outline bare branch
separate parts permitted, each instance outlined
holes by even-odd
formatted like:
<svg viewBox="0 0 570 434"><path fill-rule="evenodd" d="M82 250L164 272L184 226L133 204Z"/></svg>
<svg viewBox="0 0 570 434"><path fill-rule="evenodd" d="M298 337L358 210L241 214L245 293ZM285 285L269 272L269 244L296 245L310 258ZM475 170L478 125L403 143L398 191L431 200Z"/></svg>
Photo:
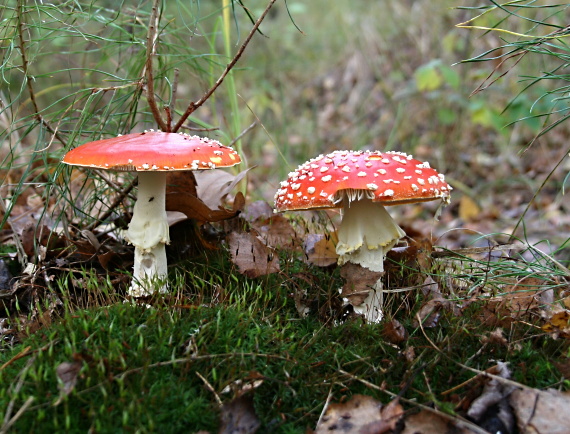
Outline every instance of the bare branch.
<svg viewBox="0 0 570 434"><path fill-rule="evenodd" d="M227 75L237 62L243 53L264 19L273 5L278 0L270 0L267 6L255 23L250 32L232 60L228 64L221 75L214 84L198 101L190 103L186 110L172 130L174 132L178 131L189 116L198 108L205 103L221 84Z"/></svg>
<svg viewBox="0 0 570 434"><path fill-rule="evenodd" d="M258 125L258 121L256 120L251 124L244 130L235 138L234 138L228 146L233 147L236 142L237 142L248 133L252 130Z"/></svg>
<svg viewBox="0 0 570 434"><path fill-rule="evenodd" d="M147 89L146 95L148 104L155 120L162 131L169 132L170 130L170 125L166 123L161 116L156 101L154 91L153 60L156 53L156 47L158 39L157 27L159 22L158 13L159 8L158 7L160 0L154 0L150 17L147 38L147 50L145 68L146 83Z"/></svg>
<svg viewBox="0 0 570 434"><path fill-rule="evenodd" d="M90 224L84 229L91 231L96 228L99 224L103 222L113 213L115 209L124 199L132 190L135 186L136 180L132 180L122 191L120 191L118 195L110 205L106 212L97 219Z"/></svg>
<svg viewBox="0 0 570 434"><path fill-rule="evenodd" d="M184 125L182 125L181 128L184 129L195 132L204 132L215 131L219 130L219 127L206 128L192 127Z"/></svg>
<svg viewBox="0 0 570 434"><path fill-rule="evenodd" d="M176 110L176 102L178 89L179 79L179 72L180 72L179 68L174 68L174 76L172 85L171 98L170 104L169 107L170 113L171 117L173 112L174 114ZM172 127L172 118L168 123L170 130Z"/></svg>
<svg viewBox="0 0 570 434"><path fill-rule="evenodd" d="M18 0L16 10L18 22L18 26L17 26L20 45L20 50L22 61L22 67L31 102L34 110L34 118L42 125L65 146L66 142L59 134L43 117L40 112L32 82L33 78L29 73L27 54L26 47L26 42L24 36L24 23L23 18L25 0Z"/></svg>

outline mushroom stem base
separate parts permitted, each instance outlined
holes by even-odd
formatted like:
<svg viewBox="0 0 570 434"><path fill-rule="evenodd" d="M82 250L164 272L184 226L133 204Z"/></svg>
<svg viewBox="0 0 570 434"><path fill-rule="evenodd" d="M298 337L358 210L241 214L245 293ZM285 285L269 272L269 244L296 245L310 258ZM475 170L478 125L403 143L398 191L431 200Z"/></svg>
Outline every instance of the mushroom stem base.
<svg viewBox="0 0 570 434"><path fill-rule="evenodd" d="M353 305L354 312L363 316L367 323L378 323L384 318L383 309L383 304L384 298L383 285L380 279L378 280L370 291L367 297L360 305L356 306Z"/></svg>
<svg viewBox="0 0 570 434"><path fill-rule="evenodd" d="M128 291L128 295L135 297L142 297L149 296L156 292L165 293L168 291L167 281L167 263L165 247L165 243L160 243L149 250L145 250L135 247L135 266L133 272L133 280Z"/></svg>

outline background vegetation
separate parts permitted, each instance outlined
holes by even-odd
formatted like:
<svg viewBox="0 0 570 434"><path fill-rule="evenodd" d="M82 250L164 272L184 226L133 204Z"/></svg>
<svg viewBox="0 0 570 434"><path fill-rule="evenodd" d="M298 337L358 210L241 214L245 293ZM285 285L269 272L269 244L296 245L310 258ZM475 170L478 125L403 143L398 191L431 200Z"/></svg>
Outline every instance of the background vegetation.
<svg viewBox="0 0 570 434"><path fill-rule="evenodd" d="M368 1L277 1L220 87L189 118L183 129L236 145L251 167L244 190L250 204L257 200L271 201L279 182L302 161L336 149L400 150L432 163L455 188L451 202L437 223L432 217L437 205L396 209L393 213L409 233L440 247L427 268L418 265L418 256L408 255L409 263L388 277L396 288L416 288L391 296L386 324L397 318L409 334L404 340L386 338L386 325L363 325L356 317L336 326L342 317L339 270L306 263L298 247L271 245L283 264L279 273L253 279L243 277L230 259L221 235L231 231L231 225L211 225L200 243L176 244L170 253L178 261L172 270L174 294L163 300L148 300L151 309L123 304L129 251L108 234L108 224L128 215L132 208L131 177L69 170L58 163L66 150L90 140L158 127L146 95L156 94L156 107L168 124L168 111L174 123L215 84L268 4L260 1L164 2L154 22L151 2L65 1L57 5L9 0L0 9L0 131L3 259L16 281L0 288L2 350L0 364L2 429L102 431L119 428L146 431L214 430L227 426L223 404L249 397L261 426L284 432L300 432L315 426L327 404L362 392L385 402L398 395L410 411L425 406L461 420L468 393L453 394L453 388L472 378L490 366L490 359L510 362L515 380L532 388L568 388L568 329L551 318L567 305L570 219L567 107L567 5L548 1L450 8L449 1L392 1L372 7ZM335 213L292 217L296 233L330 232ZM446 303L440 302L436 322L427 331L419 325L434 317L420 311L435 296L417 289L432 277ZM115 255L112 268L87 253L92 237ZM517 244L505 252L461 250L450 261L445 252L507 243ZM72 373L67 381L56 370L65 363ZM149 37L158 44L149 64ZM311 308L309 317L299 314L303 305ZM491 339L500 326L502 339Z"/></svg>

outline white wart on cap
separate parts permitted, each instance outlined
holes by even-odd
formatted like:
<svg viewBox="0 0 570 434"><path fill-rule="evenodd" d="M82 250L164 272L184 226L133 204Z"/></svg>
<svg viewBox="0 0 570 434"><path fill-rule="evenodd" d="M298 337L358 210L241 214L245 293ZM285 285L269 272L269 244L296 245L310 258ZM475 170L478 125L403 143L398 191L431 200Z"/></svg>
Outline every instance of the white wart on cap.
<svg viewBox="0 0 570 434"><path fill-rule="evenodd" d="M288 176L287 180L282 182L275 196L275 207L277 211L338 207L342 198L341 191L367 197L384 205L395 205L440 199L447 203L449 199L451 188L445 181L444 175L431 168L429 163L419 161L404 153L398 152L358 151L335 151L326 155L321 155L303 164Z"/></svg>

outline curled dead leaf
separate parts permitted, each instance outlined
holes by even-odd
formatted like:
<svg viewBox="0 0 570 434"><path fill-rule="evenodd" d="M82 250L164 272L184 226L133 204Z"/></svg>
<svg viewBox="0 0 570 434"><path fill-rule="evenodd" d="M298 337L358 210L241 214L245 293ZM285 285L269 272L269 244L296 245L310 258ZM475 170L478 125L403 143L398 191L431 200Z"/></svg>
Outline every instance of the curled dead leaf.
<svg viewBox="0 0 570 434"><path fill-rule="evenodd" d="M336 403L330 404L315 430L315 434L334 433L348 433L377 434L388 433L395 429L396 425L404 413L402 406L395 400L385 406L380 402L369 396L363 395L354 395L350 400L345 403Z"/></svg>
<svg viewBox="0 0 570 434"><path fill-rule="evenodd" d="M60 396L57 401L54 405L58 405L62 400L72 392L76 385L79 373L83 363L76 361L73 362L64 362L57 366L56 370L56 374L59 381Z"/></svg>
<svg viewBox="0 0 570 434"><path fill-rule="evenodd" d="M422 326L425 328L431 328L436 327L439 321L441 314L441 310L443 306L443 301L438 299L432 299L423 304L418 312L414 321L414 326L418 328L419 324L418 321L421 321Z"/></svg>
<svg viewBox="0 0 570 434"><path fill-rule="evenodd" d="M240 273L252 278L277 272L280 270L278 257L273 250L263 243L260 239L250 232L231 232L227 238L232 261L236 264Z"/></svg>
<svg viewBox="0 0 570 434"><path fill-rule="evenodd" d="M221 426L219 432L220 434L255 433L259 428L261 424L256 415L253 403L253 398L249 395L242 395L223 405L221 411Z"/></svg>
<svg viewBox="0 0 570 434"><path fill-rule="evenodd" d="M194 177L196 181L196 196L200 198L210 209L217 209L224 205L227 196L247 174L253 167L244 170L235 175L223 170L212 170L198 171L194 172Z"/></svg>
<svg viewBox="0 0 570 434"><path fill-rule="evenodd" d="M553 389L545 390L517 389L510 394L509 402L516 416L517 427L520 433L561 434L567 433L570 426L570 412L566 411L570 406L570 394L561 392Z"/></svg>
<svg viewBox="0 0 570 434"><path fill-rule="evenodd" d="M566 338L570 338L570 311L565 309L557 312L553 314L550 318L547 323L542 326L542 330L548 333L555 338L561 337Z"/></svg>
<svg viewBox="0 0 570 434"><path fill-rule="evenodd" d="M502 432L509 433L513 431L515 425L513 412L509 405L507 399L513 390L513 386L496 378L485 378L483 390L481 394L471 402L467 414L471 420L475 421L480 426L490 432ZM487 371L501 378L510 379L510 372L506 362L499 362Z"/></svg>
<svg viewBox="0 0 570 434"><path fill-rule="evenodd" d="M385 323L383 329L382 334L390 343L398 345L404 342L408 337L408 332L400 322L396 319L392 319L392 320Z"/></svg>
<svg viewBox="0 0 570 434"><path fill-rule="evenodd" d="M405 426L401 433L404 434L431 434L435 433L442 434L472 434L476 432L463 426L459 426L447 417L428 410L424 410L405 418Z"/></svg>
<svg viewBox="0 0 570 434"><path fill-rule="evenodd" d="M258 236L270 247L286 249L293 249L300 244L296 231L288 220L281 215L274 215L269 218L261 218L257 219L251 223L251 227L258 232Z"/></svg>
<svg viewBox="0 0 570 434"><path fill-rule="evenodd" d="M217 222L235 217L245 207L245 198L240 191L235 195L232 207L228 209L221 206L223 198L228 194L220 195L220 190L216 190L214 185L211 189L203 186L204 191L214 190L216 194L212 193L207 196L208 203L212 204L217 201L217 205L211 207L199 197L193 179L180 173L190 173L192 172L168 173L167 181L166 200L166 211L176 211L185 214L188 218L197 221L200 225L209 222Z"/></svg>
<svg viewBox="0 0 570 434"><path fill-rule="evenodd" d="M337 237L336 232L329 234L307 234L303 245L306 261L310 264L321 267L326 267L337 263L338 259L338 255L336 252Z"/></svg>
<svg viewBox="0 0 570 434"><path fill-rule="evenodd" d="M342 266L340 274L345 279L345 283L342 289L341 296L347 298L352 305L357 306L361 305L368 296L370 291L374 286L383 273L371 271L367 268L360 265L348 262Z"/></svg>

